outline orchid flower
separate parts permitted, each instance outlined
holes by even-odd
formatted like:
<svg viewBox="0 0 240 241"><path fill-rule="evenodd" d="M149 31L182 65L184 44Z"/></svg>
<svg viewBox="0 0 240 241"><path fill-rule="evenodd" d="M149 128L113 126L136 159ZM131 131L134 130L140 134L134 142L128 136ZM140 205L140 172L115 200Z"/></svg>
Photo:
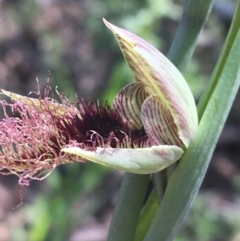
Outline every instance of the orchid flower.
<svg viewBox="0 0 240 241"><path fill-rule="evenodd" d="M59 103L50 96L50 86L46 86L44 97L42 99L39 92L37 99L21 96L4 90L0 91L11 98L14 103L9 103L5 101L0 102L4 111L4 117L0 124L0 169L3 174L14 174L18 175L22 184L28 184L28 180L43 178L42 170L52 171L57 165L79 161L83 162L87 160L128 172L142 174L147 174L160 171L180 159L184 152L193 138L198 125L197 111L193 96L184 78L174 65L155 48L139 37L123 29L117 27L104 20L105 24L114 34L119 44L124 56L135 76L135 82L123 87L114 99L112 109L108 104L103 105L89 101L78 100L75 106L63 95L58 93L61 101ZM19 117L9 117L7 113L7 107L18 113Z"/></svg>

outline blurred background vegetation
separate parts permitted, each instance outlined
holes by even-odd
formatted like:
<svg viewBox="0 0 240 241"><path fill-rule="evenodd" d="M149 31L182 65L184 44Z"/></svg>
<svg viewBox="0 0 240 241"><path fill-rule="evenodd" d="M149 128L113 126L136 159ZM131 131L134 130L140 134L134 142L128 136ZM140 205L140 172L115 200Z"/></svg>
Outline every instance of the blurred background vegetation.
<svg viewBox="0 0 240 241"><path fill-rule="evenodd" d="M0 0L0 88L26 95L37 88L36 76L43 88L50 70L52 76L51 83L52 87L58 86L59 91L64 91L73 102L76 96L87 98L98 98L103 101L107 100L111 103L112 99L121 87L132 81L133 77L125 62L113 36L103 23L102 17L117 25L132 31L150 42L166 54L173 38L181 15L181 1L169 0L134 0L130 1L104 0L72 0L68 1L58 0ZM107 232L123 173L91 163L81 164L77 163L58 167L43 181L32 181L29 187L19 187L17 178L13 176L0 176L0 241L102 241L106 239ZM240 241L240 99L238 95L220 139L204 182L188 218L176 241L188 240L205 241ZM205 27L199 38L197 47L192 60L184 74L192 90L197 102L207 82L220 52L230 24L237 1L216 1ZM22 196L23 204L18 208Z"/></svg>

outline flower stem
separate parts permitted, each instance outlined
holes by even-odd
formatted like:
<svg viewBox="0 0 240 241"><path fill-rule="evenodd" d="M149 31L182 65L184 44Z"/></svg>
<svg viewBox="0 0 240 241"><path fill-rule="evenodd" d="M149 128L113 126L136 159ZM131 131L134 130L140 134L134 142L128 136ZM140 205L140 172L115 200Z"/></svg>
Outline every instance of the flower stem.
<svg viewBox="0 0 240 241"><path fill-rule="evenodd" d="M183 11L182 18L179 25L168 55L168 57L181 72L183 72L188 62L191 58L194 50L197 38L205 22L212 5L212 0L185 0L183 3Z"/></svg>
<svg viewBox="0 0 240 241"><path fill-rule="evenodd" d="M139 175L135 174L125 173L122 184L120 190L119 195L111 223L108 235L107 241L133 241L134 239L136 229L140 213L142 207L149 181L149 175Z"/></svg>

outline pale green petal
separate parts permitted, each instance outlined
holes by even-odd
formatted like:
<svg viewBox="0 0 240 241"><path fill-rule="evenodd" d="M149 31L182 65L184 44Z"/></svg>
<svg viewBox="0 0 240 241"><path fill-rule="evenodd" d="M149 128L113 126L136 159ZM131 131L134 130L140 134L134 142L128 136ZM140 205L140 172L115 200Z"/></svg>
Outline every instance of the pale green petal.
<svg viewBox="0 0 240 241"><path fill-rule="evenodd" d="M156 94L160 96L163 103L170 112L179 131L178 135L187 148L194 135L198 125L198 120L196 107L194 99L190 89L182 75L172 63L154 47L139 37L123 29L117 27L104 20L105 23L114 34L118 42L126 60L136 76L136 81L144 83L147 86L146 89L149 94Z"/></svg>
<svg viewBox="0 0 240 241"><path fill-rule="evenodd" d="M163 103L160 96L156 95L151 95L151 96L147 98L144 102L142 106L142 120L144 127L145 130L151 143L154 143L165 144L171 143L178 146L183 146L183 144L179 138L178 135L178 130L170 111L166 107Z"/></svg>
<svg viewBox="0 0 240 241"><path fill-rule="evenodd" d="M51 100L39 99L27 97L11 92L1 89L0 88L0 93L1 93L9 97L13 100L17 101L21 101L28 105L29 107L33 107L39 109L37 110L42 110L43 105L45 107L44 109L48 108L48 110L53 111L53 112L56 116L60 115L59 116L69 112L73 113L77 113L78 111L73 105L69 104L70 105L61 104L54 100Z"/></svg>
<svg viewBox="0 0 240 241"><path fill-rule="evenodd" d="M96 151L89 151L76 147L63 148L61 151L68 153L73 154L87 160L110 167L118 169L124 171L139 174L145 174L154 173L159 171L167 167L181 158L183 151L182 149L176 146L161 145L159 146L154 146L147 148L131 149L121 148L97 148Z"/></svg>
<svg viewBox="0 0 240 241"><path fill-rule="evenodd" d="M113 102L113 108L117 110L121 117L124 123L128 128L132 130L141 129L143 125L141 119L141 109L143 101L147 98L148 95L145 90L144 86L140 83L131 83L121 89L115 98Z"/></svg>

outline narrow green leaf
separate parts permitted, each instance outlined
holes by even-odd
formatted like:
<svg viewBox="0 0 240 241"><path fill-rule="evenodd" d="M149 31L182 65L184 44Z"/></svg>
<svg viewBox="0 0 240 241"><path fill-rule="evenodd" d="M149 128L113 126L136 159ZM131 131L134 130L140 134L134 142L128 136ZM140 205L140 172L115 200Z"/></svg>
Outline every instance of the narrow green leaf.
<svg viewBox="0 0 240 241"><path fill-rule="evenodd" d="M155 189L154 188L150 195L147 202L144 207L141 213L141 217L139 219L139 223L137 227L136 233L134 239L134 241L142 241L145 235L148 230L151 223L148 221L152 221L157 210L159 204L158 201L157 194Z"/></svg>
<svg viewBox="0 0 240 241"><path fill-rule="evenodd" d="M230 51L237 34L240 28L240 21L239 23L240 15L240 2L239 0L232 22L231 26L222 51L216 66L212 75L211 79L198 104L198 115L200 120L202 116L210 98L218 82L220 76L228 57Z"/></svg>

